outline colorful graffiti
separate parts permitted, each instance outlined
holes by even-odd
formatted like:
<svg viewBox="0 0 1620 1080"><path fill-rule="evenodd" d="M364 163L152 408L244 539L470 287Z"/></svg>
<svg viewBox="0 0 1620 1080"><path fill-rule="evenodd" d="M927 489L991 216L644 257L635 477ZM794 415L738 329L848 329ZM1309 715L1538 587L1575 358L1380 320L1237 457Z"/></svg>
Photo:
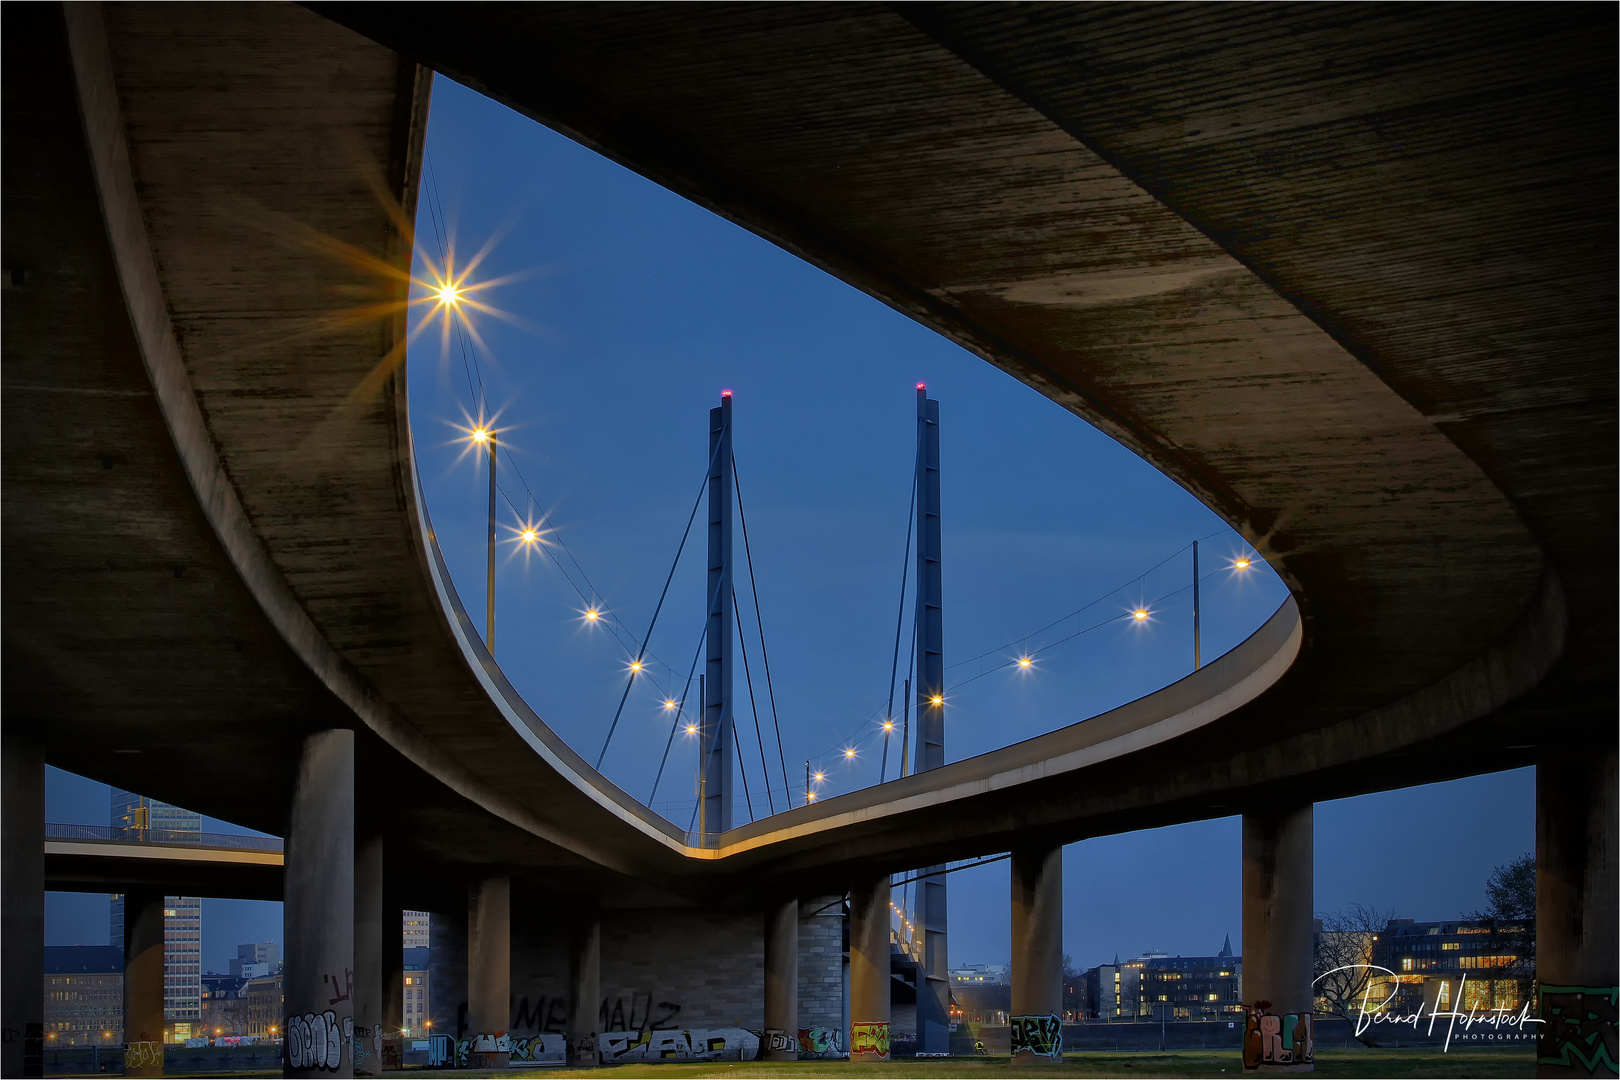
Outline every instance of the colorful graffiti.
<svg viewBox="0 0 1620 1080"><path fill-rule="evenodd" d="M1251 1071L1282 1067L1296 1068L1314 1063L1314 1046L1311 1013L1274 1014L1267 1011L1270 1002L1260 1002L1246 1011L1243 1051L1244 1069Z"/></svg>
<svg viewBox="0 0 1620 1080"><path fill-rule="evenodd" d="M851 1055L865 1054L886 1058L890 1055L890 1024L887 1020L880 1022L852 1022L851 1027Z"/></svg>
<svg viewBox="0 0 1620 1080"><path fill-rule="evenodd" d="M780 1054L792 1054L796 1057L798 1050L798 1040L796 1034L784 1029L766 1028L761 1036L761 1047L760 1056Z"/></svg>
<svg viewBox="0 0 1620 1080"><path fill-rule="evenodd" d="M374 1057L379 1057L381 1053L381 1026L354 1025L353 1032L352 1052L354 1067L357 1073L365 1072L375 1072L375 1068L366 1070L366 1063Z"/></svg>
<svg viewBox="0 0 1620 1080"><path fill-rule="evenodd" d="M840 1029L816 1028L798 1029L798 1046L800 1054L818 1057L833 1057L840 1058L845 1056L843 1033Z"/></svg>
<svg viewBox="0 0 1620 1080"><path fill-rule="evenodd" d="M1617 1068L1617 1008L1620 1004L1620 987L1544 986L1540 987L1540 1012L1543 1024L1538 1036L1537 1064L1580 1071L1592 1076L1616 1074Z"/></svg>
<svg viewBox="0 0 1620 1080"><path fill-rule="evenodd" d="M690 1060L757 1060L762 1039L759 1033L740 1028L660 1030L651 1029L602 1033L599 1038L601 1064L609 1064L628 1061Z"/></svg>
<svg viewBox="0 0 1620 1080"><path fill-rule="evenodd" d="M1062 1056L1062 1018L1056 1014L1011 1016L1010 1022L1011 1053L1015 1058L1021 1053L1059 1060Z"/></svg>
<svg viewBox="0 0 1620 1080"><path fill-rule="evenodd" d="M124 1066L126 1070L147 1069L162 1071L164 1063L164 1044L160 1041L137 1041L126 1044L124 1050Z"/></svg>
<svg viewBox="0 0 1620 1080"><path fill-rule="evenodd" d="M352 1040L352 1017L344 1017L341 1024L333 1009L322 1012L286 1016L284 1050L288 1068L295 1070L313 1069L323 1071L336 1071L342 1068L343 1045Z"/></svg>
<svg viewBox="0 0 1620 1080"><path fill-rule="evenodd" d="M552 1033L548 1035L522 1036L510 1037L510 1061L514 1063L523 1062L539 1063L544 1062L562 1062L566 1060L566 1038L560 1034Z"/></svg>

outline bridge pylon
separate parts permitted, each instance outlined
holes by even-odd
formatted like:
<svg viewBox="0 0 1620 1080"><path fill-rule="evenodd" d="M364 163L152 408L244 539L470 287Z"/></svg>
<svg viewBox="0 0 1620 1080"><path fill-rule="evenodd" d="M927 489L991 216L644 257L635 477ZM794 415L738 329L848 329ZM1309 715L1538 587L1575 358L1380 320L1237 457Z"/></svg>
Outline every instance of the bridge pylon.
<svg viewBox="0 0 1620 1080"><path fill-rule="evenodd" d="M732 828L731 782L734 769L733 706L733 502L732 399L730 390L722 392L721 404L709 413L708 535L707 550L707 618L702 719L699 742L700 768L698 826L701 844L710 836Z"/></svg>

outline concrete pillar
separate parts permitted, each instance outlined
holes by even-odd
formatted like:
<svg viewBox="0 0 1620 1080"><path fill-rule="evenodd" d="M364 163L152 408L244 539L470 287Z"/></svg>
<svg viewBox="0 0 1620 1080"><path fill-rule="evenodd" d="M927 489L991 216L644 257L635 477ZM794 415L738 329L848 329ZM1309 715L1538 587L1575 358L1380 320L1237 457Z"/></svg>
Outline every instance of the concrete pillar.
<svg viewBox="0 0 1620 1080"><path fill-rule="evenodd" d="M164 896L162 891L127 892L124 897L123 941L124 961L123 989L124 1075L132 1077L155 1077L164 1075L164 947L165 943Z"/></svg>
<svg viewBox="0 0 1620 1080"><path fill-rule="evenodd" d="M1314 1049L1311 1012L1313 1000L1314 813L1311 804L1262 808L1244 815L1242 825L1242 884L1243 996L1248 1007L1243 1055L1245 1071L1313 1071Z"/></svg>
<svg viewBox="0 0 1620 1080"><path fill-rule="evenodd" d="M6 721L0 735L0 856L0 954L5 958L0 967L0 1076L38 1077L43 1075L44 1055L44 858L44 746L37 734L15 721Z"/></svg>
<svg viewBox="0 0 1620 1080"><path fill-rule="evenodd" d="M1616 1076L1616 1006L1620 1001L1620 944L1617 940L1617 877L1617 752L1613 728L1592 739L1572 739L1542 748L1537 765L1537 821L1536 974L1538 982L1537 1076Z"/></svg>
<svg viewBox="0 0 1620 1080"><path fill-rule="evenodd" d="M377 1076L382 1072L383 947L384 921L383 889L384 867L384 841L380 830L372 828L356 838L354 884L354 1036L352 1048L355 1076Z"/></svg>
<svg viewBox="0 0 1620 1080"><path fill-rule="evenodd" d="M1062 846L1013 851L1011 861L1011 1047L1013 1064L1060 1064L1062 1060Z"/></svg>
<svg viewBox="0 0 1620 1080"><path fill-rule="evenodd" d="M598 1044L601 1001L600 984L600 952L601 928L599 912L593 907L576 921L570 930L569 949L569 1010L566 1024L567 1064L593 1067L599 1063Z"/></svg>
<svg viewBox="0 0 1620 1080"><path fill-rule="evenodd" d="M286 954L284 974L284 1073L292 1077L349 1077L353 1076L355 863L354 824L354 732L335 728L309 735L301 748L286 836L284 903Z"/></svg>
<svg viewBox="0 0 1620 1080"><path fill-rule="evenodd" d="M391 1070L401 1067L403 1047L401 1041L401 1032L404 1025L404 961L402 905L391 890L385 890L380 939L380 971L382 980L381 1019L383 1042L384 1068ZM412 1035L420 1038L419 1032Z"/></svg>
<svg viewBox="0 0 1620 1080"><path fill-rule="evenodd" d="M794 1061L798 1060L798 973L799 901L794 898L777 904L767 910L764 917L764 1011L765 1043L762 1056L765 1060Z"/></svg>
<svg viewBox="0 0 1620 1080"><path fill-rule="evenodd" d="M468 1023L470 1044L469 1067L476 1069L507 1068L510 1058L508 1029L510 1010L510 878L505 875L494 875L475 882L469 889L468 918Z"/></svg>
<svg viewBox="0 0 1620 1080"><path fill-rule="evenodd" d="M430 915L429 977L428 988L431 1010L431 1029L427 1034L442 1034L454 1039L466 1038L468 957L467 922L463 912L434 912Z"/></svg>
<svg viewBox="0 0 1620 1080"><path fill-rule="evenodd" d="M850 997L849 1052L852 1061L889 1061L890 999L890 973L891 885L889 875L884 876L851 889L851 900L849 993Z"/></svg>

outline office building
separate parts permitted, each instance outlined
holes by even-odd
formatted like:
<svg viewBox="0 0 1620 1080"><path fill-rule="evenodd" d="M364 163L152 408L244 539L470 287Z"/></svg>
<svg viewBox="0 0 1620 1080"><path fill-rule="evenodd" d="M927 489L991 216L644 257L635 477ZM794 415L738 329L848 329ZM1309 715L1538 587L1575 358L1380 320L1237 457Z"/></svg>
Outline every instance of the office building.
<svg viewBox="0 0 1620 1080"><path fill-rule="evenodd" d="M427 948L429 944L430 916L429 912L408 910L403 912L404 947L408 949L415 948Z"/></svg>
<svg viewBox="0 0 1620 1080"><path fill-rule="evenodd" d="M1163 1018L1173 1020L1195 1020L1234 1019L1242 1016L1242 957L1233 955L1229 935L1216 956L1172 956L1155 950L1121 963L1116 955L1114 963L1095 967L1085 973L1084 997L1090 1018L1110 1020Z"/></svg>
<svg viewBox="0 0 1620 1080"><path fill-rule="evenodd" d="M404 1005L402 1023L402 1031L405 1036L418 1037L431 1033L431 989L427 947L406 945L404 962Z"/></svg>
<svg viewBox="0 0 1620 1080"><path fill-rule="evenodd" d="M230 975L241 978L253 978L279 973L281 964L280 945L274 942L242 944L238 946L238 955L230 960Z"/></svg>
<svg viewBox="0 0 1620 1080"><path fill-rule="evenodd" d="M1531 930L1513 927L1493 933L1485 925L1463 920L1428 922L1396 918L1371 940L1372 963L1395 973L1375 979L1369 996L1371 1003L1387 1002L1384 1010L1400 1014L1415 1013L1421 1004L1425 1013L1455 1009L1488 1011L1499 1009L1516 1012L1529 997L1533 968L1533 939Z"/></svg>
<svg viewBox="0 0 1620 1080"><path fill-rule="evenodd" d="M47 1047L120 1046L123 1040L122 1028L123 962L122 948L109 946L46 946L44 950L45 992L45 1038Z"/></svg>

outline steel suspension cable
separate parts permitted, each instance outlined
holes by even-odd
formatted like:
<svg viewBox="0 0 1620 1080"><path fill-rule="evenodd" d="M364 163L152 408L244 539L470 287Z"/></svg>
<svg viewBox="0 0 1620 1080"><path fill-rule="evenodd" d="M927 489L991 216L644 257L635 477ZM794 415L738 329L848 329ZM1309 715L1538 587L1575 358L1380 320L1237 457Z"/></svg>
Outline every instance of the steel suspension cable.
<svg viewBox="0 0 1620 1080"><path fill-rule="evenodd" d="M746 517L737 469L734 460L732 473L738 502L738 509L745 545L745 558L748 568L767 688L779 753L779 761L784 783L784 793L792 790L786 771L785 756L769 664L768 655L762 623L761 611L751 554Z"/></svg>
<svg viewBox="0 0 1620 1080"><path fill-rule="evenodd" d="M917 487L918 461L914 461L913 484L908 503L908 516L905 534L906 538L902 566L902 576L889 690L885 721L892 728L893 700L898 664L899 649L903 627L906 590L910 572L910 553L912 525L915 518ZM883 747L882 764L880 768L880 784L886 780L886 770L891 732L886 729ZM920 462L920 440L916 451Z"/></svg>
<svg viewBox="0 0 1620 1080"><path fill-rule="evenodd" d="M762 772L765 778L765 791L770 812L774 814L774 798L771 794L771 782L768 772L768 762L765 756L758 711L752 684L745 637L740 631L741 618L734 590L732 599L735 616L739 625L738 639L740 644L751 709L756 730L756 737L761 755ZM741 767L741 758L738 765Z"/></svg>
<svg viewBox="0 0 1620 1080"><path fill-rule="evenodd" d="M621 715L626 700L645 655L646 647L663 605L698 509L708 486L708 477L719 454L719 448L725 441L721 439L716 441L716 448L705 470L705 478L693 507L648 629L626 682L626 686L595 767L599 770Z"/></svg>

